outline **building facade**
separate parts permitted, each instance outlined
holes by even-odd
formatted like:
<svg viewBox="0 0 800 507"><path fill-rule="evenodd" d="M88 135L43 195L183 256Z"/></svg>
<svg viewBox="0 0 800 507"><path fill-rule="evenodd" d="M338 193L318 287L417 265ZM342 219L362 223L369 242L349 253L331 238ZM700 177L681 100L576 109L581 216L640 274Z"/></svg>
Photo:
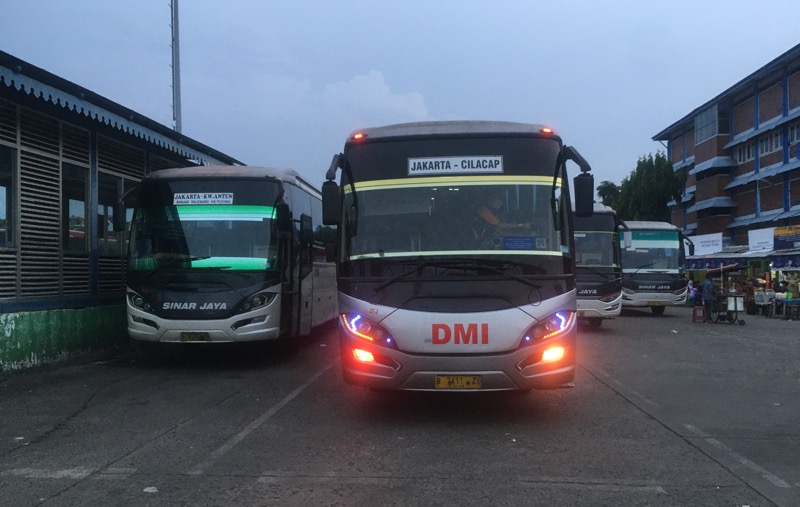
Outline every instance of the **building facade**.
<svg viewBox="0 0 800 507"><path fill-rule="evenodd" d="M687 235L704 235L721 233L726 247L747 246L750 231L773 227L785 231L800 225L800 44L778 57L654 136L653 140L665 142L674 171L686 179L682 200L669 202L673 222Z"/></svg>
<svg viewBox="0 0 800 507"><path fill-rule="evenodd" d="M113 232L113 208L118 199L149 172L169 167L242 164L236 160L116 103L6 53L0 51L0 374L46 363L77 353L104 349L127 340L124 299L124 267L125 235Z"/></svg>

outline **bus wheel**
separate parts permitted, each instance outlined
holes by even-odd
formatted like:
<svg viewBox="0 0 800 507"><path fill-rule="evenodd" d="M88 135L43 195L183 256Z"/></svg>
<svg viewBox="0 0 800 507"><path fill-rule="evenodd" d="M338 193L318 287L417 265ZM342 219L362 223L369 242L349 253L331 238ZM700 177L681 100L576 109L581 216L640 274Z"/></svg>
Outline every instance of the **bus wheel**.
<svg viewBox="0 0 800 507"><path fill-rule="evenodd" d="M603 318L590 318L586 320L590 327L595 328L600 328L603 322Z"/></svg>
<svg viewBox="0 0 800 507"><path fill-rule="evenodd" d="M663 315L665 311L665 307L663 306L652 306L651 309L652 313L657 316Z"/></svg>

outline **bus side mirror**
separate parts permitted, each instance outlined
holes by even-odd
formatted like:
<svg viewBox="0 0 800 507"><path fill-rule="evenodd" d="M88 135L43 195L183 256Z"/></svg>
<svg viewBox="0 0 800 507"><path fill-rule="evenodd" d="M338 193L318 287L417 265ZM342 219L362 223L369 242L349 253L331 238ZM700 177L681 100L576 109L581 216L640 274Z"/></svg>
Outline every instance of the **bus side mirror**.
<svg viewBox="0 0 800 507"><path fill-rule="evenodd" d="M300 242L305 245L313 243L313 234L312 221L312 217L301 213L300 220Z"/></svg>
<svg viewBox="0 0 800 507"><path fill-rule="evenodd" d="M121 232L125 231L126 227L126 208L124 204L120 202L115 205L113 211L113 228L114 232Z"/></svg>
<svg viewBox="0 0 800 507"><path fill-rule="evenodd" d="M288 231L291 227L291 213L288 204L284 203L279 203L276 207L276 224L279 231Z"/></svg>
<svg viewBox="0 0 800 507"><path fill-rule="evenodd" d="M328 180L323 183L322 188L322 201L323 223L325 225L339 225L341 215L340 204L340 190L338 185L332 180Z"/></svg>
<svg viewBox="0 0 800 507"><path fill-rule="evenodd" d="M632 232L629 230L625 231L624 231L623 235L624 245L625 249L627 250L631 249L632 245Z"/></svg>
<svg viewBox="0 0 800 507"><path fill-rule="evenodd" d="M325 244L325 253L327 262L335 262L337 259L337 247L336 243L330 242Z"/></svg>
<svg viewBox="0 0 800 507"><path fill-rule="evenodd" d="M594 201L594 191L593 176L585 172L573 178L573 186L575 194L575 215L579 217L590 217L593 215Z"/></svg>

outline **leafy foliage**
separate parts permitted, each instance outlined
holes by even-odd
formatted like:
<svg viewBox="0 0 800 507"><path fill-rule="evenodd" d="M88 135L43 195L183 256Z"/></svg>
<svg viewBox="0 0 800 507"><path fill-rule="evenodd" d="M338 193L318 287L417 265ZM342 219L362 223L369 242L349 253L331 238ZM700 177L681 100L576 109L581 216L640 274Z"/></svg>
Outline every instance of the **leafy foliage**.
<svg viewBox="0 0 800 507"><path fill-rule="evenodd" d="M602 203L615 209L618 215L624 220L635 220L670 221L670 213L667 203L671 200L680 200L685 184L685 174L681 172L675 173L664 152L657 152L655 156L651 154L639 158L636 167L628 177L624 178L619 186L607 181L601 182L597 189L597 193Z"/></svg>

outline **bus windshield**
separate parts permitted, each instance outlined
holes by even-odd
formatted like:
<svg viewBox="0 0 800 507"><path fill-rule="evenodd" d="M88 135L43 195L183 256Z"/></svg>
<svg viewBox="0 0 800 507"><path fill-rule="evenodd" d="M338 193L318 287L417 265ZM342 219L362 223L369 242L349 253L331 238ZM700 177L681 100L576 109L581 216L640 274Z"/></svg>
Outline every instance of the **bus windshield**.
<svg viewBox="0 0 800 507"><path fill-rule="evenodd" d="M619 268L620 266L614 254L614 249L616 245L616 237L614 232L610 231L575 231L575 237L576 259L576 266L581 267L593 267L591 268L604 267Z"/></svg>
<svg viewBox="0 0 800 507"><path fill-rule="evenodd" d="M596 211L592 217L574 217L576 260L576 267L597 268L620 268L618 249L619 245L616 230L616 220L613 214Z"/></svg>
<svg viewBox="0 0 800 507"><path fill-rule="evenodd" d="M632 234L632 242L630 248L622 250L623 273L677 273L682 266L683 246L677 231L656 231L634 230Z"/></svg>
<svg viewBox="0 0 800 507"><path fill-rule="evenodd" d="M449 177L409 179L390 182L363 182L356 185L358 206L354 207L351 193L347 193L349 216L345 260L443 255L473 255L500 254L520 257L560 256L569 249L565 235L555 229L551 204L552 192L552 177L515 176L506 179L498 177L453 178Z"/></svg>
<svg viewBox="0 0 800 507"><path fill-rule="evenodd" d="M279 190L276 183L260 181L188 181L184 180L162 181L148 182L149 188L142 189L131 229L129 270L182 270L207 269L260 271L276 268L276 236L273 230L275 214L274 203Z"/></svg>

